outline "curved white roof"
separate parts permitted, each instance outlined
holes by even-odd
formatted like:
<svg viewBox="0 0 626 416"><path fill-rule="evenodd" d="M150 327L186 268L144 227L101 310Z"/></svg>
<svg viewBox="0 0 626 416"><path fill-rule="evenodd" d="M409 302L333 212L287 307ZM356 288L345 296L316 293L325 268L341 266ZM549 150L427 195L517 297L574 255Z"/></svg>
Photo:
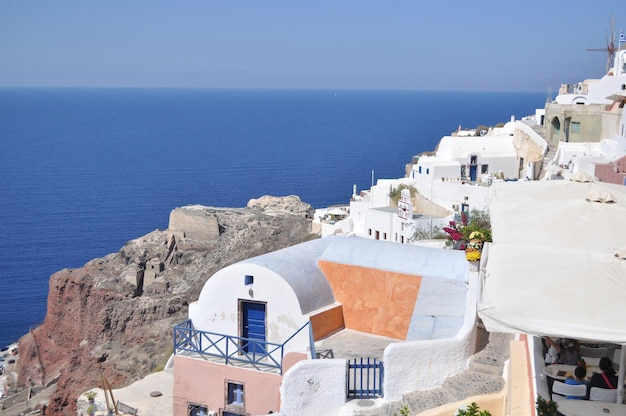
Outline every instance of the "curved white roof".
<svg viewBox="0 0 626 416"><path fill-rule="evenodd" d="M470 154L480 154L485 157L507 157L516 155L514 146L512 140L512 136L506 135L499 135L495 136L461 137L446 136L442 138L438 146L436 155L440 157L450 159L465 158Z"/></svg>
<svg viewBox="0 0 626 416"><path fill-rule="evenodd" d="M242 261L240 264L255 264L277 273L290 285L299 300L302 313L306 314L334 303L335 299L330 286L317 264L319 260L408 274L462 281L467 282L467 263L462 255L455 256L450 250L443 250L355 237L330 236L300 244Z"/></svg>
<svg viewBox="0 0 626 416"><path fill-rule="evenodd" d="M266 268L278 274L288 283L295 293L299 301L302 313L306 314L336 302L330 286L322 272L317 266L317 261L330 242L324 238L310 241L242 261L240 264L255 264Z"/></svg>
<svg viewBox="0 0 626 416"><path fill-rule="evenodd" d="M456 253L450 250L446 250L354 237L333 236L327 238L332 241L328 248L324 251L320 259L333 262L413 275L420 275L424 277L436 277L467 281L467 264L464 255L455 256Z"/></svg>

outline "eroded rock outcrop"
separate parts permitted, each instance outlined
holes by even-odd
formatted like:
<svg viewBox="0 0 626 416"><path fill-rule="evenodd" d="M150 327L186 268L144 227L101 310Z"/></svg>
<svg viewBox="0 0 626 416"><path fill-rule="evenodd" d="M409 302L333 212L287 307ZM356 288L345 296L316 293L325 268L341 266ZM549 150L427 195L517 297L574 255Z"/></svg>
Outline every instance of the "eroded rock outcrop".
<svg viewBox="0 0 626 416"><path fill-rule="evenodd" d="M114 388L122 387L162 367L172 352L172 327L187 318L187 304L196 300L205 281L218 270L232 263L305 241L310 238L311 223L306 214L313 209L295 197L259 199L268 203L251 202L247 208L234 209L194 206L179 208L173 211L174 230L156 231L127 243L119 252L89 262L82 268L61 270L50 277L47 315L43 324L20 339L19 383L26 386L57 384L57 390L50 402L47 415L73 414L76 396L90 387L99 386L102 373ZM144 271L147 264L160 266L140 288L136 287L139 281L129 277ZM214 233L216 223L218 234Z"/></svg>

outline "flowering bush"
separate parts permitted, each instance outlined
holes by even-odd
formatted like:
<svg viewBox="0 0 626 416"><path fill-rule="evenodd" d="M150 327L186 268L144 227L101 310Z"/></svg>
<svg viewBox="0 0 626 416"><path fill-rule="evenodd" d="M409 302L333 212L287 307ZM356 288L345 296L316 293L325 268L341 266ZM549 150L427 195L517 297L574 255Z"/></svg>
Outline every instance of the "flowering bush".
<svg viewBox="0 0 626 416"><path fill-rule="evenodd" d="M449 236L446 245L455 249L466 250L466 256L469 261L475 261L479 260L484 241L491 241L491 227L488 214L482 211L473 210L468 217L465 213L461 213L461 224L454 221L450 221L449 226L442 229Z"/></svg>
<svg viewBox="0 0 626 416"><path fill-rule="evenodd" d="M481 251L473 249L466 249L466 259L469 261L477 261L480 259L481 255Z"/></svg>

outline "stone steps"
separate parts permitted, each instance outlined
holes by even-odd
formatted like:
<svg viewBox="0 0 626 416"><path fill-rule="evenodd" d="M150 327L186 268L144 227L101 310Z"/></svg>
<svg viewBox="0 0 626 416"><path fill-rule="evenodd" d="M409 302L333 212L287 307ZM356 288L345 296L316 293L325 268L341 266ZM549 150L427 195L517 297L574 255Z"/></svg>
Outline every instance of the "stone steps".
<svg viewBox="0 0 626 416"><path fill-rule="evenodd" d="M471 358L468 370L460 374L448 378L440 388L424 391L417 391L404 394L402 401L387 403L374 409L363 408L354 411L353 415L366 416L378 416L382 415L395 416L400 415L400 409L404 406L408 406L411 415L416 416L425 411L450 403L456 402L477 395L496 393L502 390L505 384L502 375L504 363L509 357L510 349L509 342L513 339L513 335L500 333L490 333L488 342L485 347Z"/></svg>
<svg viewBox="0 0 626 416"><path fill-rule="evenodd" d="M543 179L546 173L546 168L550 162L555 156L558 149L558 145L554 145L556 146L549 146L548 151L544 157L543 163L539 175L539 179Z"/></svg>

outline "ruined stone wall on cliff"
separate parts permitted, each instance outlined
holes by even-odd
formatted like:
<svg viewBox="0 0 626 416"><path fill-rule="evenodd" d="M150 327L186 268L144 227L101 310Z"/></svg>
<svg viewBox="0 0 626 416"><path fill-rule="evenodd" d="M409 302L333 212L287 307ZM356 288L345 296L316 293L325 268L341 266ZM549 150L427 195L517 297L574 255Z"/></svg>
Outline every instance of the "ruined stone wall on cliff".
<svg viewBox="0 0 626 416"><path fill-rule="evenodd" d="M102 373L115 389L129 384L162 367L172 352L172 327L187 318L187 305L197 299L205 281L218 270L233 263L311 239L311 223L306 214L313 209L295 197L286 197L281 207L280 198L256 200L246 208L233 209L194 206L192 213L184 207L173 210L176 224L175 231L155 231L143 237L128 242L119 252L91 261L79 269L64 269L52 275L49 284L48 307L44 323L19 340L20 360L18 364L19 384L24 386L57 384L57 389L50 403L48 414L55 415L71 414L77 395L89 388L99 386ZM141 269L154 258L163 261L163 270L140 290L129 276ZM218 224L218 236L211 232L213 223ZM198 222L204 216L208 223Z"/></svg>

